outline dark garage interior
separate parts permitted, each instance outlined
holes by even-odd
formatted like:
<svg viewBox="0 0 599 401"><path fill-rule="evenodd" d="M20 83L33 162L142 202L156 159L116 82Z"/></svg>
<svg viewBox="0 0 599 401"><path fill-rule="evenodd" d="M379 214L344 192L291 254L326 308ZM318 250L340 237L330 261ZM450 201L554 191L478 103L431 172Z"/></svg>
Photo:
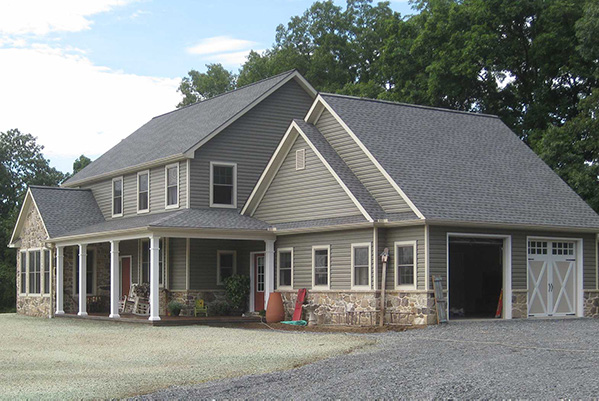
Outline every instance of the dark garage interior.
<svg viewBox="0 0 599 401"><path fill-rule="evenodd" d="M450 318L494 318L496 313L503 280L503 240L499 239L471 238L458 238L449 238L449 312Z"/></svg>

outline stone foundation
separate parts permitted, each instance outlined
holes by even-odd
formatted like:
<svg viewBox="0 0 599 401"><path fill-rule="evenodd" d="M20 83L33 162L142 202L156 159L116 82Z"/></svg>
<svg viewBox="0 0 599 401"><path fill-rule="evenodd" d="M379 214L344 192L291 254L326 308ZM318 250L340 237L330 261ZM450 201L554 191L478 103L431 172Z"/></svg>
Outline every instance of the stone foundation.
<svg viewBox="0 0 599 401"><path fill-rule="evenodd" d="M186 306L181 312L181 316L193 316L194 312L195 303L197 299L203 299L206 304L215 300L225 300L225 295L224 290L181 290L177 291L161 290L160 299L160 314L167 315L168 310L167 307L168 303L173 300L181 303Z"/></svg>
<svg viewBox="0 0 599 401"><path fill-rule="evenodd" d="M37 317L44 317L49 318L53 307L52 297L48 296L31 296L19 296L17 300L17 313Z"/></svg>
<svg viewBox="0 0 599 401"><path fill-rule="evenodd" d="M379 313L380 305L380 292L370 291L365 292L349 291L342 291L338 292L330 291L319 292L315 291L308 291L306 303L319 306L315 310L318 324L345 324L347 311L358 312L373 312L372 324L378 324L380 317ZM389 324L416 325L423 325L436 323L436 315L433 294L422 291L413 292L387 291L385 298L385 322ZM297 292L281 292L286 313L286 319L291 319L294 310L297 297ZM370 314L362 314L361 325L371 325ZM305 311L302 318L308 320Z"/></svg>
<svg viewBox="0 0 599 401"><path fill-rule="evenodd" d="M592 290L590 291L584 291L583 300L584 298L583 308L584 306L584 317L599 318L599 290Z"/></svg>
<svg viewBox="0 0 599 401"><path fill-rule="evenodd" d="M512 295L512 319L528 318L527 290L513 290Z"/></svg>

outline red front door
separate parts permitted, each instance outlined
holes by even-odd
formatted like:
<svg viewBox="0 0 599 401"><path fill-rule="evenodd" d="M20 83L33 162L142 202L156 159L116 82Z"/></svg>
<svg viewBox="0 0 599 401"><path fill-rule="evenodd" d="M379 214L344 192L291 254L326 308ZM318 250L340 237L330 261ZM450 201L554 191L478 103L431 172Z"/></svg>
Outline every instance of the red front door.
<svg viewBox="0 0 599 401"><path fill-rule="evenodd" d="M264 254L255 254L254 259L254 311L261 311L265 309L264 301L265 279L265 258Z"/></svg>
<svg viewBox="0 0 599 401"><path fill-rule="evenodd" d="M121 259L121 296L125 295L129 295L131 283L131 271L130 273L131 265L131 259L128 257Z"/></svg>

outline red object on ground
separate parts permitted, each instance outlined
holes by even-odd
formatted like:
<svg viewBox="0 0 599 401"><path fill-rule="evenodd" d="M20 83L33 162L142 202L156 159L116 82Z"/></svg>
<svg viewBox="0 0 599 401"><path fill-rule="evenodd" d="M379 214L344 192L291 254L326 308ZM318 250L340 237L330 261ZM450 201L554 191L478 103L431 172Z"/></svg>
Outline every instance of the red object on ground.
<svg viewBox="0 0 599 401"><path fill-rule="evenodd" d="M500 318L502 314L503 300L503 288L500 293L497 310L496 313L495 318Z"/></svg>
<svg viewBox="0 0 599 401"><path fill-rule="evenodd" d="M274 292L269 295L266 312L266 319L267 323L276 323L282 321L285 317L285 313L281 293L277 292Z"/></svg>
<svg viewBox="0 0 599 401"><path fill-rule="evenodd" d="M307 291L305 288L298 290L297 298L294 312L293 317L293 321L301 320L302 310L302 306L305 300L306 295Z"/></svg>

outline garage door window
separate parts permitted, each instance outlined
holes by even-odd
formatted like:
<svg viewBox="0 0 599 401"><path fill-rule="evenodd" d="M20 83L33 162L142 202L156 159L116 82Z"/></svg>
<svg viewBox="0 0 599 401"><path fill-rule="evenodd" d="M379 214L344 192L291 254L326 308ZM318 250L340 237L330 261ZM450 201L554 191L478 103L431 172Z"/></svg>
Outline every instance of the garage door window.
<svg viewBox="0 0 599 401"><path fill-rule="evenodd" d="M547 253L547 242L539 241L529 241L528 252L529 255L546 255Z"/></svg>
<svg viewBox="0 0 599 401"><path fill-rule="evenodd" d="M555 255L574 255L574 243L570 242L553 242L552 250L552 254Z"/></svg>

